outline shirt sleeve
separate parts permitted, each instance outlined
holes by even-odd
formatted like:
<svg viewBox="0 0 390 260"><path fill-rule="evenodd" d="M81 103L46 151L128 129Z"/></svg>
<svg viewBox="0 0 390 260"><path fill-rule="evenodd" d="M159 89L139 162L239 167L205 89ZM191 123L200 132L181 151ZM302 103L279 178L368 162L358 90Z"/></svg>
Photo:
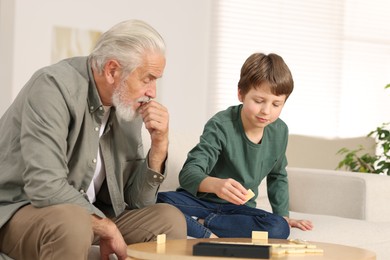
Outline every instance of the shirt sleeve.
<svg viewBox="0 0 390 260"><path fill-rule="evenodd" d="M287 174L285 167L285 158L278 163L278 165L274 169L267 177L267 185L268 197L274 214L282 216L289 216L289 194Z"/></svg>
<svg viewBox="0 0 390 260"><path fill-rule="evenodd" d="M159 188L161 184L165 179L166 170L162 173L157 172L149 168L148 162L149 160L149 152L144 160L141 163L141 160L138 166L133 163L127 167L126 171L131 169L135 169L135 177L134 181L128 183L127 187L125 189L125 200L129 207L133 209L142 208L156 203L157 195ZM167 162L165 160L164 164ZM163 168L166 169L166 167Z"/></svg>
<svg viewBox="0 0 390 260"><path fill-rule="evenodd" d="M199 142L189 153L182 169L179 174L179 181L181 187L196 197L200 183L206 178L214 167L217 161L224 143L225 135L216 121L212 119L207 122L205 126Z"/></svg>
<svg viewBox="0 0 390 260"><path fill-rule="evenodd" d="M279 158L271 171L267 176L267 188L268 196L273 212L281 216L289 216L289 191L287 173L286 169L287 165L286 151L288 139L288 127L284 123L282 128L281 133L279 142L280 142Z"/></svg>

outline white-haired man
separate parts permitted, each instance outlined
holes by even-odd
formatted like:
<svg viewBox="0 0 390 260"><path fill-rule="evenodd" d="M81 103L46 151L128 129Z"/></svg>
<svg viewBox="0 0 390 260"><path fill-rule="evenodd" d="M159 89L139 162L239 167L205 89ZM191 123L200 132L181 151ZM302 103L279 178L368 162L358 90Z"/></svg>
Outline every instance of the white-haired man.
<svg viewBox="0 0 390 260"><path fill-rule="evenodd" d="M186 238L186 224L183 214L173 206L165 204L154 204L159 186L165 177L165 164L168 148L169 115L166 107L152 99L156 97L156 80L162 76L165 66L165 44L158 32L146 23L138 20L129 20L117 24L102 35L89 57L74 57L38 70L27 83L0 120L0 166L2 170L0 176L0 251L13 259L87 259L90 244L100 244L102 259L108 259L109 254L115 254L120 259L126 259L126 246L131 243L155 240L158 234L165 233L168 239ZM145 157L143 150L141 132L142 123L150 133L151 147Z"/></svg>

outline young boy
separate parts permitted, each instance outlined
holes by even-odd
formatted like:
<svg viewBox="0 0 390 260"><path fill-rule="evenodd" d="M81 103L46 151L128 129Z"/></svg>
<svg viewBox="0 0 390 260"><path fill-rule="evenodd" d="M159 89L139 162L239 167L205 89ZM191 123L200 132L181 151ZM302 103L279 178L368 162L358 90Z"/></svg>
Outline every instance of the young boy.
<svg viewBox="0 0 390 260"><path fill-rule="evenodd" d="M279 117L285 102L293 90L293 80L290 70L281 57L275 54L254 53L243 64L238 85L238 99L242 104L230 107L218 113L207 122L199 142L189 153L186 161L179 175L180 188L176 191L158 193L158 202L164 202L174 205L186 215L188 235L195 238L212 237L251 237L251 231L267 231L270 238L288 238L290 231L290 227L297 227L303 230L313 229L310 221L289 219L289 200L287 174L286 170L287 160L285 155L288 139L288 127ZM258 194L258 188L261 181L267 178L267 190L273 213L267 212L261 209L257 209L255 200ZM248 189L254 190L255 196L247 201Z"/></svg>

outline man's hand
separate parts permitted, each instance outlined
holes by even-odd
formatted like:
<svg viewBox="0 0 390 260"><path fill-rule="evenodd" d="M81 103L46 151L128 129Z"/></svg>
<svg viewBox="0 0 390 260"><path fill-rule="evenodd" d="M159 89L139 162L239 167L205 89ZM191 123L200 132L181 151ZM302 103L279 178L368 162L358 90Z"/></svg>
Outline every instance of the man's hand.
<svg viewBox="0 0 390 260"><path fill-rule="evenodd" d="M127 260L127 246L120 232L114 223L110 219L106 218L101 218L95 215L92 215L92 225L94 234L100 237L100 251L102 260L109 260L109 254L115 254L119 260Z"/></svg>
<svg viewBox="0 0 390 260"><path fill-rule="evenodd" d="M213 177L207 177L199 184L199 191L204 192L215 193L218 197L236 205L243 205L246 201L246 196L248 192L240 183L235 180L230 178L224 179Z"/></svg>
<svg viewBox="0 0 390 260"><path fill-rule="evenodd" d="M163 170L163 164L167 157L168 148L169 124L169 115L168 111L164 106L157 102L153 100L149 102L145 103L139 108L139 112L144 120L145 128L149 131L151 138L151 147L149 155L149 167L154 170L161 173Z"/></svg>
<svg viewBox="0 0 390 260"><path fill-rule="evenodd" d="M307 220L299 220L291 219L287 217L284 217L290 226L290 227L294 228L298 228L304 231L312 230L313 229L313 225L311 221Z"/></svg>

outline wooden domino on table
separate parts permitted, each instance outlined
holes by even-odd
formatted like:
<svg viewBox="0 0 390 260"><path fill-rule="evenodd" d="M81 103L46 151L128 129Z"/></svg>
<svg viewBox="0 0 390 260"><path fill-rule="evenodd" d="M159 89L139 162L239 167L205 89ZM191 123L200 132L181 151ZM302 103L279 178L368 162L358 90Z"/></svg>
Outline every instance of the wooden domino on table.
<svg viewBox="0 0 390 260"><path fill-rule="evenodd" d="M218 241L213 241L208 244L214 244L237 245L269 246L271 250L271 254L278 256L288 255L309 254L321 254L325 251L323 249L319 248L315 245L302 240L290 240L286 243L268 243L268 232L256 231L252 231L252 242L240 242Z"/></svg>
<svg viewBox="0 0 390 260"><path fill-rule="evenodd" d="M292 239L288 240L288 243L268 243L268 232L262 231L252 231L252 243L258 245L267 245L271 247L271 253L278 256L288 254L290 255L295 254L321 254L325 251L322 249L317 247L316 245L308 243L307 241L298 239Z"/></svg>
<svg viewBox="0 0 390 260"><path fill-rule="evenodd" d="M157 244L165 244L166 242L166 234L161 234L157 236Z"/></svg>
<svg viewBox="0 0 390 260"><path fill-rule="evenodd" d="M268 232L264 231L252 231L252 240L267 240L268 238Z"/></svg>
<svg viewBox="0 0 390 260"><path fill-rule="evenodd" d="M293 240L290 239L288 244L280 244L277 246L273 246L272 249L272 253L273 255L296 254L321 254L325 251L323 249L319 248L315 245L299 239Z"/></svg>
<svg viewBox="0 0 390 260"><path fill-rule="evenodd" d="M255 196L254 192L250 189L248 189L248 195L247 193L245 203L251 199L251 198Z"/></svg>

